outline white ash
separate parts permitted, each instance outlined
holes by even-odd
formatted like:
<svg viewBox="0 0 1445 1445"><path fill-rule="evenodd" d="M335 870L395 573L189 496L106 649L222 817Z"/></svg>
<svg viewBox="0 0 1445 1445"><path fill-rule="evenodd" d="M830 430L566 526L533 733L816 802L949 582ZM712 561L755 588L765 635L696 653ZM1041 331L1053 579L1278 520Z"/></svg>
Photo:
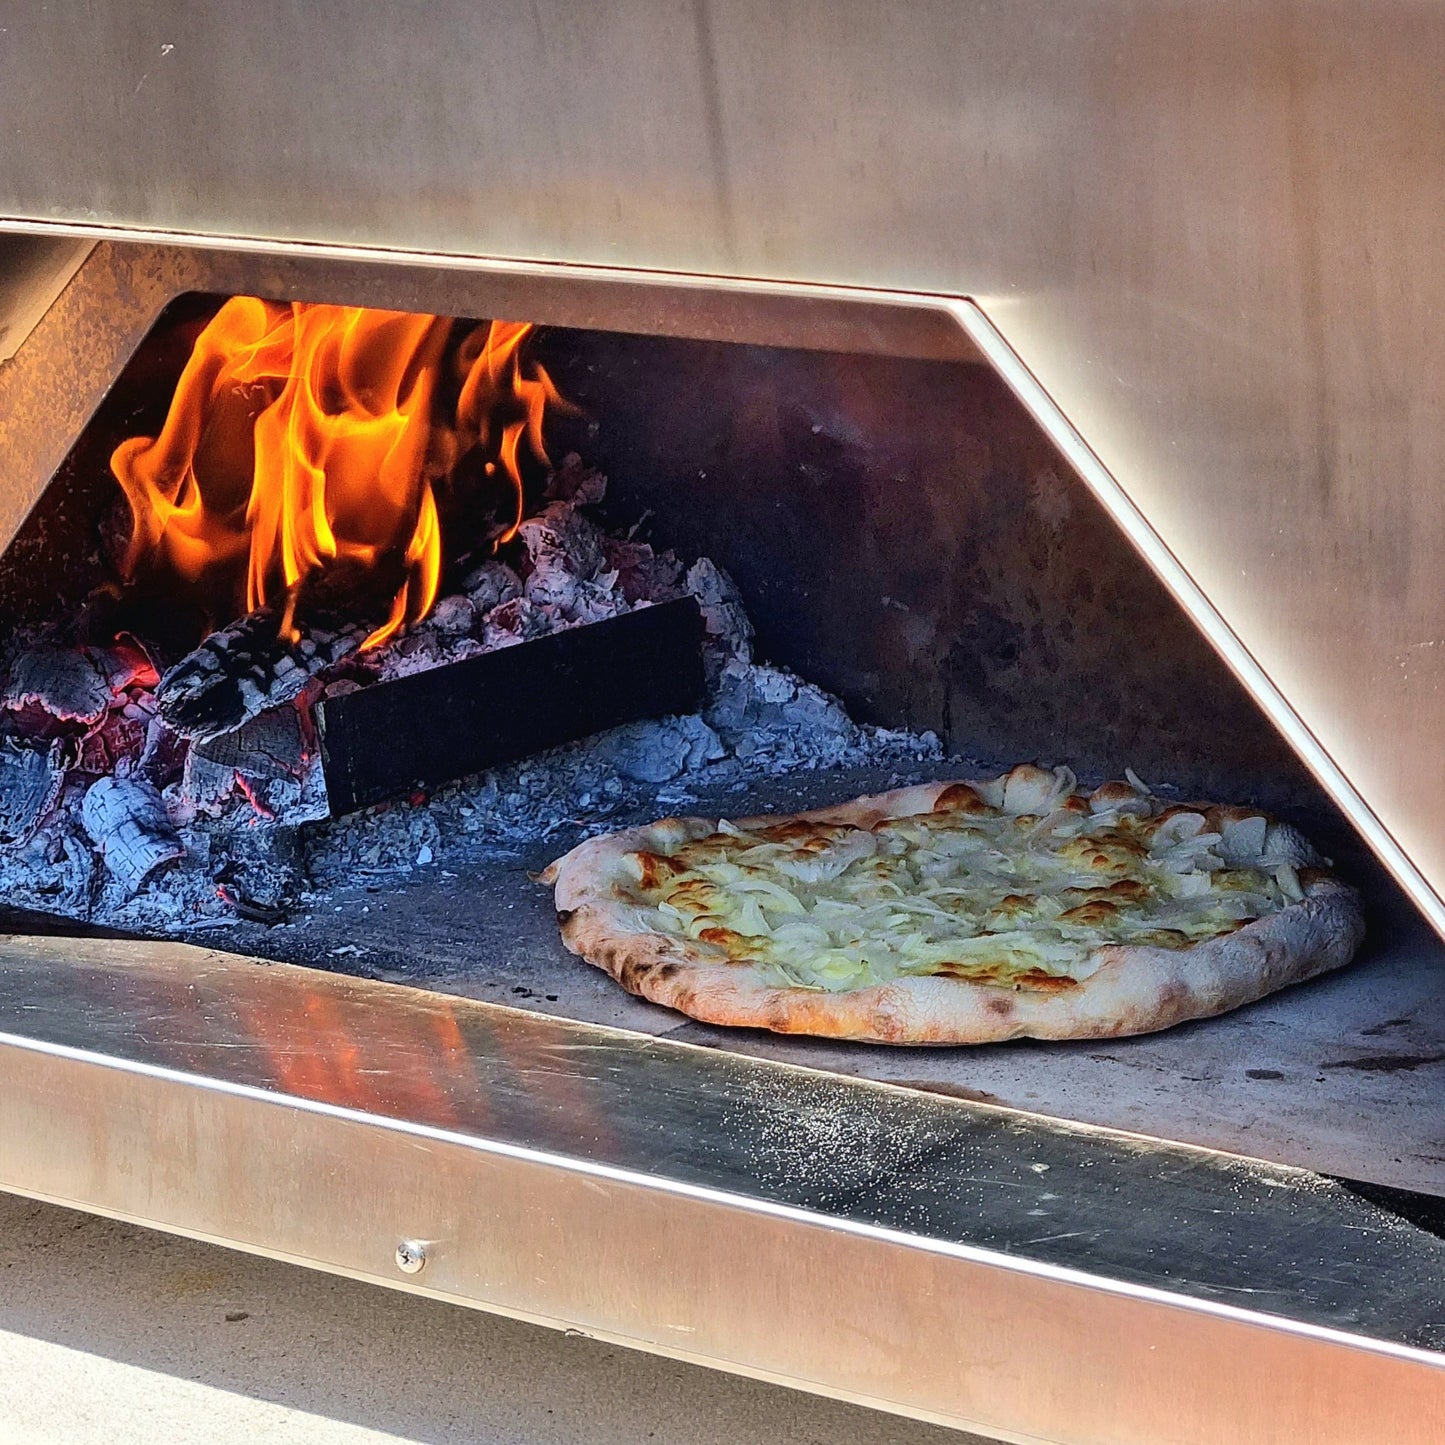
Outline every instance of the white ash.
<svg viewBox="0 0 1445 1445"><path fill-rule="evenodd" d="M752 662L752 627L732 579L705 557L688 567L634 536L610 536L580 509L603 499L605 480L570 457L554 478L545 507L522 523L510 555L475 564L423 622L368 655L354 652L350 628L328 663L332 637L266 646L267 619L242 619L211 638L161 678L128 639L113 651L56 647L46 639L13 639L4 700L7 736L0 740L0 902L146 933L183 933L245 919L276 922L298 907L320 907L327 887L444 865L483 850L542 842L564 829L601 828L683 807L699 792L746 788L749 779L811 769L917 765L939 757L937 738L857 726L836 699L786 671ZM710 701L701 714L632 723L421 796L330 820L310 713L316 700L686 595L697 597L705 623Z"/></svg>
<svg viewBox="0 0 1445 1445"><path fill-rule="evenodd" d="M686 574L685 591L697 599L707 633L716 645L715 655L742 665L752 660L753 627L747 615L741 595L730 577L706 557L697 560Z"/></svg>
<svg viewBox="0 0 1445 1445"><path fill-rule="evenodd" d="M65 779L65 770L59 754L59 744L53 744L46 749L18 747L8 738L0 747L0 843L27 844L46 817L58 803Z"/></svg>
<svg viewBox="0 0 1445 1445"><path fill-rule="evenodd" d="M442 599L427 618L360 664L381 681L392 680L572 627L613 618L640 607L673 600L695 590L693 580L673 555L631 538L611 538L581 508L604 499L606 479L569 456L549 487L546 505L517 528L515 565L492 558L466 573L459 592ZM705 613L721 596L737 597L731 582L708 562L696 580L710 589L710 596L697 595Z"/></svg>
<svg viewBox="0 0 1445 1445"><path fill-rule="evenodd" d="M722 668L714 701L705 715L731 752L743 761L766 764L772 771L831 764L839 753L858 748L863 735L837 699L786 671L733 659Z"/></svg>
<svg viewBox="0 0 1445 1445"><path fill-rule="evenodd" d="M467 575L463 582L463 593L468 602L467 611L474 617L478 614L484 615L494 607L521 595L521 582L516 573L504 562L490 558ZM445 615L439 607L430 620L436 625L439 615ZM441 627L446 632L452 628Z"/></svg>
<svg viewBox="0 0 1445 1445"><path fill-rule="evenodd" d="M727 757L727 750L717 732L700 716L691 715L624 724L598 739L610 764L621 777L634 782L659 783L670 781L685 773L691 773Z"/></svg>
<svg viewBox="0 0 1445 1445"><path fill-rule="evenodd" d="M727 694L702 714L632 723L489 772L436 792L423 806L385 805L306 831L307 864L314 884L321 888L410 871L422 851L439 867L497 846L516 847L544 840L579 825L598 830L684 807L701 792L744 787L756 779L827 768L916 767L942 758L937 736L856 725L834 698L782 669L734 662L727 669Z"/></svg>

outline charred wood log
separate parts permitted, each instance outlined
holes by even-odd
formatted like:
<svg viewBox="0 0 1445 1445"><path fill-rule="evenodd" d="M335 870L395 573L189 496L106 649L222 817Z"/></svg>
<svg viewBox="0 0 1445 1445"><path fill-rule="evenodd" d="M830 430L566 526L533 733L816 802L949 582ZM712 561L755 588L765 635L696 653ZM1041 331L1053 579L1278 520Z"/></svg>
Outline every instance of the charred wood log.
<svg viewBox="0 0 1445 1445"><path fill-rule="evenodd" d="M152 784L136 779L102 778L89 788L82 803L82 822L107 868L122 884L128 895L136 893L153 871L164 863L184 855L185 849L172 827L159 794Z"/></svg>
<svg viewBox="0 0 1445 1445"><path fill-rule="evenodd" d="M285 805L284 827L325 818L326 810L320 786L308 791L304 784L318 764L308 717L295 702L262 713L235 730L192 745L186 754L178 803L179 813L186 821L197 816L219 816L236 793L243 792L257 815L270 819L274 816L265 795L276 796L269 784L287 781L303 785L302 794Z"/></svg>
<svg viewBox="0 0 1445 1445"><path fill-rule="evenodd" d="M154 686L157 673L141 648L121 642L110 648L41 646L22 653L13 660L0 701L0 707L16 715L23 731L40 734L53 731L52 723L92 727L111 709L123 701L128 688Z"/></svg>
<svg viewBox="0 0 1445 1445"><path fill-rule="evenodd" d="M298 777L303 772L307 753L305 725L301 711L295 706L281 706L259 714L234 731L218 735L194 744L193 753L216 765L236 770L256 778Z"/></svg>
<svg viewBox="0 0 1445 1445"><path fill-rule="evenodd" d="M61 744L53 744L46 750L16 747L8 740L0 745L0 843L25 843L53 811L58 803L65 779L65 770L59 756Z"/></svg>
<svg viewBox="0 0 1445 1445"><path fill-rule="evenodd" d="M360 624L342 624L332 628L310 625L294 641L280 635L281 614L263 608L219 629L162 676L155 692L160 715L170 728L196 743L234 732L260 714L298 697L310 679L357 650L369 631Z"/></svg>
<svg viewBox="0 0 1445 1445"><path fill-rule="evenodd" d="M538 637L448 665L322 700L316 716L329 804L333 816L442 783L630 721L695 711L703 698L702 619L695 600L684 598Z"/></svg>

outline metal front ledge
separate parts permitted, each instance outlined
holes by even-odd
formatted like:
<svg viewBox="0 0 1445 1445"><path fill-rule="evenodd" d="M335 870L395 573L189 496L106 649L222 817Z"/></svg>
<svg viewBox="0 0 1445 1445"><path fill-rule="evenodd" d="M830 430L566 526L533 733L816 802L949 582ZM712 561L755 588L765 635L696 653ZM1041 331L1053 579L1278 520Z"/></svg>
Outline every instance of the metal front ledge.
<svg viewBox="0 0 1445 1445"><path fill-rule="evenodd" d="M13 937L0 943L0 1184L6 1189L1007 1438L1069 1442L1426 1442L1445 1431L1445 1242L1320 1175L1123 1136L428 993L178 945ZM403 1274L396 1250L406 1240L425 1250L423 1269Z"/></svg>

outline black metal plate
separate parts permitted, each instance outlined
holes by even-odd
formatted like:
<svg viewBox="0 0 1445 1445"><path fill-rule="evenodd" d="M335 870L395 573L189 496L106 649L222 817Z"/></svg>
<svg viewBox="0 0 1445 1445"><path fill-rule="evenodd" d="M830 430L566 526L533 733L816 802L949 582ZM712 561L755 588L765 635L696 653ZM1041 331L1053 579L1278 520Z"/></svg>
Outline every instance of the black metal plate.
<svg viewBox="0 0 1445 1445"><path fill-rule="evenodd" d="M329 804L335 816L421 788L427 788L633 720L695 711L703 698L702 620L695 600L684 598L561 632L321 702L316 712Z"/></svg>

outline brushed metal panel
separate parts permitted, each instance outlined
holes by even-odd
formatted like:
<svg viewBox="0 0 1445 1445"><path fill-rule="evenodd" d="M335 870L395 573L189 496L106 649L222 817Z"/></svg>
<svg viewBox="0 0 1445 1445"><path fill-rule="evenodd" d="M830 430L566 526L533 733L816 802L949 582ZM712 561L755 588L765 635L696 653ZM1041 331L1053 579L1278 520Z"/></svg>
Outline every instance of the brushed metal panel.
<svg viewBox="0 0 1445 1445"><path fill-rule="evenodd" d="M90 242L64 237L40 237L8 234L0 236L0 363L10 360L50 307L69 283L91 250Z"/></svg>
<svg viewBox="0 0 1445 1445"><path fill-rule="evenodd" d="M458 1000L175 945L11 938L0 942L0 1186L327 1269L1013 1439L1100 1445L1209 1445L1226 1438L1276 1445L1435 1441L1445 1429L1445 1356L1399 1340L1439 1342L1441 1241L1313 1175L1043 1121ZM403 1274L395 1255L403 1240L425 1249L422 1271Z"/></svg>
<svg viewBox="0 0 1445 1445"><path fill-rule="evenodd" d="M75 16L64 7L15 7L0 38L0 103L9 142L0 158L0 216L37 221L573 262L973 295L1331 761L1438 889L1445 877L1445 775L1426 764L1441 748L1445 605L1435 581L1445 525L1439 498L1445 427L1432 318L1445 313L1440 185L1445 172L1445 114L1435 100L1445 57L1445 13L1408 0L1380 4L1033 0L876 6L863 0L720 0L665 4L377 3L359 20L351 6L273 1L242 7L113 2Z"/></svg>

